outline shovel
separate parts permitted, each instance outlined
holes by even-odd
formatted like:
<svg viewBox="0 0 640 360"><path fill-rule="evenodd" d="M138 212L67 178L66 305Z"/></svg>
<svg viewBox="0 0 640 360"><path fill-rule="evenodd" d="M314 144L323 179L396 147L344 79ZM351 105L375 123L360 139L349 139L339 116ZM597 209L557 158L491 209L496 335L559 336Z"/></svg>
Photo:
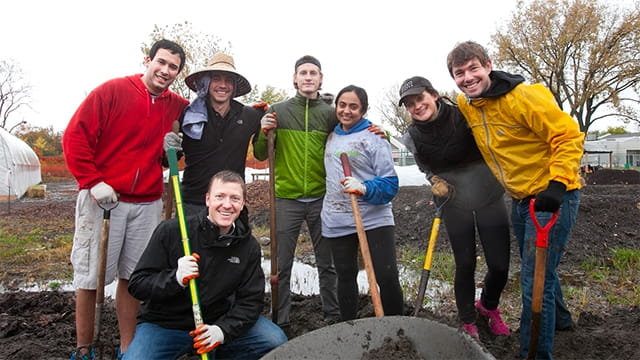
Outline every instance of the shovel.
<svg viewBox="0 0 640 360"><path fill-rule="evenodd" d="M531 318L531 330L528 354L526 359L534 359L537 351L539 340L543 294L545 278L546 253L548 244L548 235L549 231L556 221L560 212L556 211L548 222L543 228L539 223L536 217L534 208L535 198L531 198L529 205L529 210L532 221L536 229L536 248L532 302L531 309L532 313Z"/></svg>
<svg viewBox="0 0 640 360"><path fill-rule="evenodd" d="M96 348L100 341L101 321L102 313L104 305L104 290L105 286L106 264L108 249L111 210L118 206L118 202L110 204L97 204L103 211L103 220L100 243L99 242L98 264L96 294L96 300L94 320L94 330L93 343Z"/></svg>
<svg viewBox="0 0 640 360"><path fill-rule="evenodd" d="M357 234L361 252L363 258L368 281L371 294L374 311L376 317L380 317L384 316L384 313L372 262L367 239L358 204L357 195L355 194L350 194L351 205L356 226ZM340 158L345 176L347 177L351 176L351 171L347 153L341 153Z"/></svg>
<svg viewBox="0 0 640 360"><path fill-rule="evenodd" d="M416 300L413 316L418 316L418 313L422 306L427 285L430 275L432 261L441 222L442 208L449 198L448 198L441 204L436 207L435 217L433 221L428 246L423 265L417 299Z"/></svg>
<svg viewBox="0 0 640 360"><path fill-rule="evenodd" d="M170 170L170 180L173 187L176 204L176 211L182 240L183 252L185 256L191 255L192 253L190 247L188 232L186 224L186 218L183 207L182 201L182 197L176 151L173 147L167 150L167 154ZM192 305L192 309L195 326L195 328L204 323L201 310L196 279L189 280L189 288ZM204 360L209 360L209 353L204 353L199 356Z"/></svg>
<svg viewBox="0 0 640 360"><path fill-rule="evenodd" d="M272 312L272 321L277 324L278 316L278 306L279 302L278 293L278 274L277 251L277 235L276 220L275 197L275 169L274 165L275 149L274 130L270 129L267 134L268 144L269 180L270 216L270 251L271 263L270 280L271 290Z"/></svg>

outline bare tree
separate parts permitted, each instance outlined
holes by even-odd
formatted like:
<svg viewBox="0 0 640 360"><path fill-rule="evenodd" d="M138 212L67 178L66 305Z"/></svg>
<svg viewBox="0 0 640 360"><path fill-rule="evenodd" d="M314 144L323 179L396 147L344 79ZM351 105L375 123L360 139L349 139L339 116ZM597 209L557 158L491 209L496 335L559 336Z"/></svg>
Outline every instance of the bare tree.
<svg viewBox="0 0 640 360"><path fill-rule="evenodd" d="M259 91L259 87L255 84L251 92L241 97L240 101L244 104L250 104L260 102L265 102L270 105L278 102L286 100L288 97L285 89L279 89L279 90L272 86L268 85L266 87L262 92Z"/></svg>
<svg viewBox="0 0 640 360"><path fill-rule="evenodd" d="M387 124L399 134L404 134L409 126L411 120L411 116L403 106L398 105L399 99L399 90L400 86L399 84L395 84L384 93L382 100L377 104L376 108L382 118L380 119L383 124Z"/></svg>
<svg viewBox="0 0 640 360"><path fill-rule="evenodd" d="M192 94L184 81L187 76L197 69L201 67L217 52L222 52L230 54L231 44L229 43L224 47L220 45L221 40L213 35L200 32L194 30L190 22L186 21L184 22L161 27L155 25L148 43L142 43L141 50L146 57L152 44L156 41L164 38L175 42L182 46L186 54L186 62L181 72L171 86L171 90L188 99L190 98Z"/></svg>
<svg viewBox="0 0 640 360"><path fill-rule="evenodd" d="M11 115L21 107L30 107L31 93L32 88L31 84L24 79L22 69L12 60L2 60L0 63L0 128L9 129L9 119Z"/></svg>
<svg viewBox="0 0 640 360"><path fill-rule="evenodd" d="M528 3L520 0L510 20L503 28L498 29L492 37L497 49L492 59L507 70L523 73L529 82L541 82L550 89L559 105L564 108L579 122L581 130L586 132L594 122L604 118L615 117L628 121L638 121L638 86L640 79L640 7L637 2L634 9L617 8L609 4L603 5L595 0L534 0Z"/></svg>

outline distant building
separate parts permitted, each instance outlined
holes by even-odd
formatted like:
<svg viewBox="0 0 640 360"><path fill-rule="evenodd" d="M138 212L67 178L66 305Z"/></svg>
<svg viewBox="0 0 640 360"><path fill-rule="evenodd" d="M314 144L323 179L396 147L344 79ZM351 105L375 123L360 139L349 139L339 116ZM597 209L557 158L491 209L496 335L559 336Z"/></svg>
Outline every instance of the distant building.
<svg viewBox="0 0 640 360"><path fill-rule="evenodd" d="M640 167L640 133L628 133L626 134L607 134L595 139L588 138L585 142L585 150L584 165L607 167L623 167L627 168L634 167Z"/></svg>
<svg viewBox="0 0 640 360"><path fill-rule="evenodd" d="M405 147L401 140L391 135L389 140L392 148L392 154L395 166L407 166L415 164L415 160L412 153Z"/></svg>

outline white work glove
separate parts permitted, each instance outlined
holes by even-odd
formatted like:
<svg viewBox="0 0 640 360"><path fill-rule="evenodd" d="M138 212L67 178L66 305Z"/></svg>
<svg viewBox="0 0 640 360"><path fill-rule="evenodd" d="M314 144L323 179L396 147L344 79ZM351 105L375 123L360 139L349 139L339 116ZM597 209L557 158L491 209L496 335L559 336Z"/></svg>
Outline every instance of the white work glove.
<svg viewBox="0 0 640 360"><path fill-rule="evenodd" d="M182 133L178 134L174 132L169 132L165 135L164 140L164 149L166 152L169 148L173 148L177 151L183 151L182 144Z"/></svg>
<svg viewBox="0 0 640 360"><path fill-rule="evenodd" d="M197 354L202 354L207 353L211 351L221 344L224 344L224 335L220 327L215 325L211 325L201 324L194 330L189 333L193 338L194 345L192 346L197 350Z"/></svg>
<svg viewBox="0 0 640 360"><path fill-rule="evenodd" d="M261 119L261 126L262 132L266 135L269 130L277 128L277 116L275 112L271 112L273 113L268 113L264 115Z"/></svg>
<svg viewBox="0 0 640 360"><path fill-rule="evenodd" d="M366 192L366 186L353 177L349 176L350 177L347 177L341 182L344 187L344 193L354 194L356 195L363 196Z"/></svg>
<svg viewBox="0 0 640 360"><path fill-rule="evenodd" d="M107 204L114 203L118 201L118 197L116 193L112 187L104 182L99 182L90 189L91 196L95 199L97 203L102 204Z"/></svg>
<svg viewBox="0 0 640 360"><path fill-rule="evenodd" d="M197 261L199 260L199 255L196 253L192 253L194 254L188 256L184 256L178 259L178 267L176 273L176 279L181 286L186 287L190 280L199 277L199 269Z"/></svg>

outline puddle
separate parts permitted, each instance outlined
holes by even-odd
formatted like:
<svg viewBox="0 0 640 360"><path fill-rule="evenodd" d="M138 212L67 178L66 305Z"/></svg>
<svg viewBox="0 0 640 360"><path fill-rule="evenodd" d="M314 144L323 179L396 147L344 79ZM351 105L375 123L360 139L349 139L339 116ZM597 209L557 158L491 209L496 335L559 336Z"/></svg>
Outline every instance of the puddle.
<svg viewBox="0 0 640 360"><path fill-rule="evenodd" d="M319 295L319 288L318 273L315 267L296 261L293 265L291 280L291 292L306 296ZM425 308L433 310L445 300L452 297L453 288L450 284L430 279L424 296ZM400 275L401 285L405 294L405 301L411 303L415 302L421 274L399 267ZM63 291L74 291L71 282L52 281L46 284L38 284L32 283L21 286L18 290L39 292L55 289ZM368 294L369 288L365 270L361 270L358 275L357 280L360 294ZM271 290L270 281L270 259L262 260L262 267L265 274L265 291L269 294ZM105 287L105 297L115 298L116 280ZM8 291L5 287L0 287L0 292ZM476 289L476 298L479 294L481 289Z"/></svg>

